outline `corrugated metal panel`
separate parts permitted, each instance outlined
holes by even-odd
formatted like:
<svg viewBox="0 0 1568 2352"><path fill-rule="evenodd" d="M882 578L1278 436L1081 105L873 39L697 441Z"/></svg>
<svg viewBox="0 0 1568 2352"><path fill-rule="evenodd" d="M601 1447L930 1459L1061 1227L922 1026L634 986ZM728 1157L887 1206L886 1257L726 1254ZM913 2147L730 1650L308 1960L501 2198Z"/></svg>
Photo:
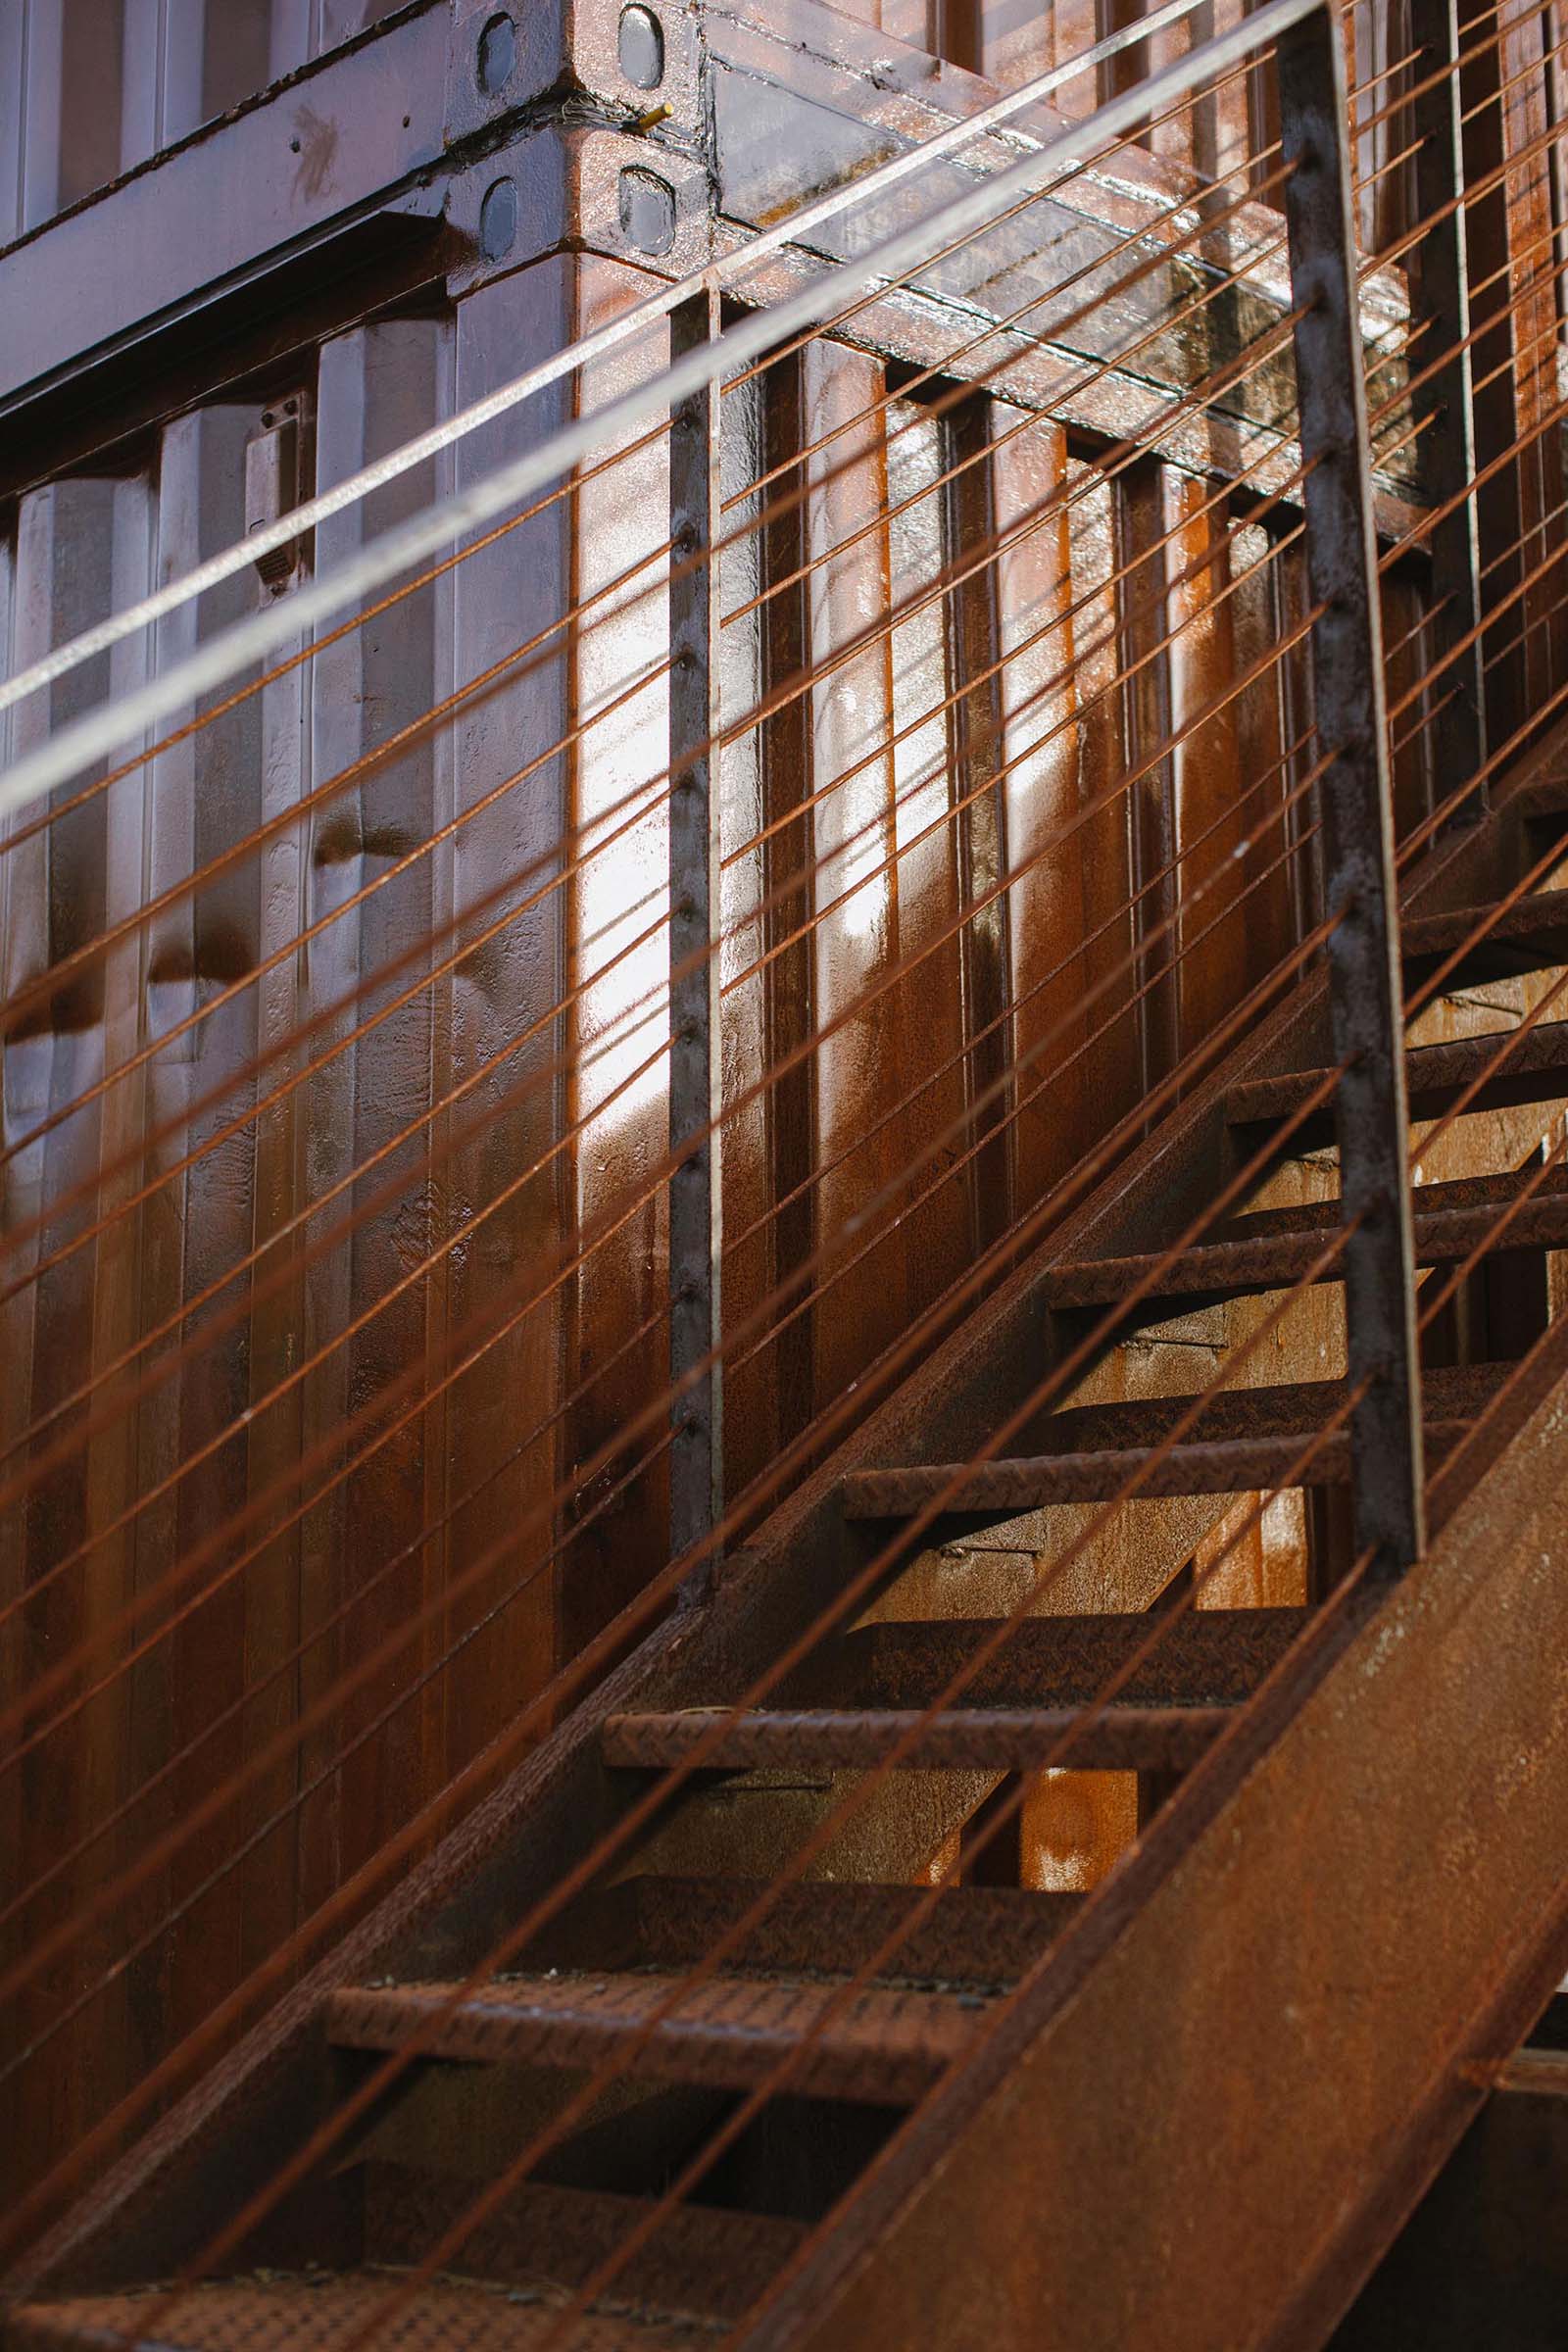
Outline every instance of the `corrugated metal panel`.
<svg viewBox="0 0 1568 2352"><path fill-rule="evenodd" d="M404 5L404 0L10 0L0 23L0 241L32 227Z"/></svg>

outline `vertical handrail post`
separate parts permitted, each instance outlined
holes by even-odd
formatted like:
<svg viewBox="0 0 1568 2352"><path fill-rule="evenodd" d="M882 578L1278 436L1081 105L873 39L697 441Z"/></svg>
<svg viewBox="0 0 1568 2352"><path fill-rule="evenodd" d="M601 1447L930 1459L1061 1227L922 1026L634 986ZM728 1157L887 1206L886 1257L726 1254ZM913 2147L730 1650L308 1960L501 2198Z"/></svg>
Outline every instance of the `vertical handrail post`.
<svg viewBox="0 0 1568 2352"><path fill-rule="evenodd" d="M1449 781L1481 776L1487 760L1486 673L1481 632L1481 569L1467 243L1457 0L1412 0L1412 35L1418 48L1412 127L1419 142L1415 170L1417 220L1428 223L1414 251L1412 313L1412 407L1423 429L1419 437L1425 492L1438 516L1430 540L1441 719L1441 786L1451 799ZM1474 820L1486 813L1485 781L1453 813Z"/></svg>
<svg viewBox="0 0 1568 2352"><path fill-rule="evenodd" d="M669 1481L670 1558L678 1558L711 1534L722 1512L722 1384L716 1354L720 1337L720 1166L719 893L714 567L710 556L717 505L718 389L714 384L674 405L671 412L669 453L670 557L668 710L670 794L668 823L669 1067L668 1125L672 1168L668 1205L669 1366L673 1396ZM718 331L717 297L710 289L671 313L671 360L710 340ZM710 1585L713 1562L710 1555L680 1588L684 1604L702 1600Z"/></svg>
<svg viewBox="0 0 1568 2352"><path fill-rule="evenodd" d="M1363 1389L1351 1417L1352 1513L1357 1555L1371 1551L1373 1576L1396 1576L1421 1554L1424 1540L1423 1470L1394 829L1362 342L1357 299L1345 62L1337 10L1326 6L1280 38L1278 61L1293 304L1308 576L1313 609L1312 665L1328 907L1336 921L1327 946L1334 1053L1344 1066L1337 1105L1344 1214L1351 1227L1344 1257L1348 1367L1351 1392Z"/></svg>

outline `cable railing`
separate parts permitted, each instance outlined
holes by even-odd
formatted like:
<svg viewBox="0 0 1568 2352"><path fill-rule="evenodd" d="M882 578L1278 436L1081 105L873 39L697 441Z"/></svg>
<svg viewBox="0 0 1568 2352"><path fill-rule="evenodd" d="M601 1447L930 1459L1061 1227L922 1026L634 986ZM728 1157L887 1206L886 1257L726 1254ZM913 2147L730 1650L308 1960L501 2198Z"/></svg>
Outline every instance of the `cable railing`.
<svg viewBox="0 0 1568 2352"><path fill-rule="evenodd" d="M1029 1886L1021 1826L1059 1773L1137 1775L1141 1845L1161 1789L1230 1737L1209 1707L1130 1738L1115 1712L1298 1494L1277 1593L1323 1617L1365 1608L1415 1560L1551 1335L1547 1313L1494 1354L1450 1349L1497 1253L1557 1245L1563 1125L1522 1165L1498 1099L1552 1052L1567 969L1548 969L1450 1080L1406 1079L1406 1029L1448 1008L1484 942L1554 882L1561 839L1537 849L1414 983L1400 964L1399 896L1465 846L1564 713L1561 238L1546 185L1555 127L1510 122L1545 68L1514 55L1540 11L1413 9L1398 56L1348 89L1342 20L1320 0L1273 0L1058 127L1048 102L1195 14L1178 0L596 326L580 341L12 666L0 805L7 1088L0 1307L15 1376L0 1432L0 1797L19 1826L16 1878L0 1889L0 2082L21 2113L64 2115L16 2184L0 2242L24 2278L46 2226L480 1805L650 1644L679 1703L616 1706L598 1729L614 1791L439 1969L391 1986L395 2031L342 2028L362 2054L136 2319L143 2337L239 2265L310 2181L364 2158L394 2094L432 2057L548 2065L584 1905L632 1885L713 1776L806 1765L823 1788L679 1966L634 1970L577 2034L568 2083L346 2321L342 2347L387 2339L629 2083L665 2080L683 2019L714 2038L674 2077L724 2094L553 2319L564 2345L781 2098L870 2098L853 2052L875 1986L941 1975L910 1962L954 1889ZM986 1595L911 1697L845 1704L843 1654L934 1557ZM1135 1552L1139 1635L1071 1705L1023 1704L1025 1629L1072 1609L1118 1544ZM789 1975L782 2026L756 1987L783 1905L854 1851L898 1898L853 1950ZM1267 1071L1204 1182L1178 1172L1138 1251L1100 1246L1161 1176L1162 1134L1208 1118L1240 1048L1290 1023L1307 1061ZM972 186L846 259L811 244L943 157L973 163ZM1264 133L1200 180L1160 153L1204 104L1245 94ZM972 2034L906 2054L913 2134L1007 2007L988 1991ZM962 1338L1024 1287L1041 1308L975 1404ZM952 1783L917 1864L881 1816L908 1768ZM431 496L415 481L511 420L513 453ZM318 572L254 602L253 567L315 531ZM832 2197L773 2291L831 2258ZM1179 1387L1138 1389L1137 1346L1189 1356ZM1356 242L1393 181L1414 190L1380 252ZM962 1401L924 1392L918 1439L896 1403L935 1364ZM786 257L801 282L749 308L748 275ZM1064 262L1053 203L1104 234ZM1506 198L1507 247L1473 250L1466 231ZM1502 125L1496 160L1466 168L1474 125ZM834 1450L902 1430L881 1466ZM765 2048L734 2067L751 1998Z"/></svg>

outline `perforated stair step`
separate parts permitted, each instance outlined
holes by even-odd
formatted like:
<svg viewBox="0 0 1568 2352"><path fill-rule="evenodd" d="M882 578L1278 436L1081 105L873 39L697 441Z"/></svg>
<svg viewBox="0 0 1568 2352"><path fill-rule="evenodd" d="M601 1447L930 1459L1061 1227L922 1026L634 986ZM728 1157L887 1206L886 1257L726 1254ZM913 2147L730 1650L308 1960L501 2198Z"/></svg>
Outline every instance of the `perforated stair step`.
<svg viewBox="0 0 1568 2352"><path fill-rule="evenodd" d="M1568 1094L1568 1022L1541 1022L1501 1053L1508 1032L1413 1048L1405 1054L1408 1102L1411 1118L1427 1120L1447 1110L1474 1085L1475 1097L1466 1102L1466 1112L1551 1102ZM1225 1095L1225 1115L1231 1127L1256 1135L1285 1121L1331 1077L1327 1070L1317 1069L1242 1082ZM1286 1145L1293 1153L1307 1151L1335 1140L1335 1114L1332 1097L1291 1129Z"/></svg>
<svg viewBox="0 0 1568 2352"><path fill-rule="evenodd" d="M1312 1619L1312 1611L1293 1608L1187 1609L1156 1621L1143 1613L1031 1618L1011 1627L1004 1646L979 1669L963 1693L973 1707L1087 1704L1115 1678L1118 1706L1220 1707L1245 1703ZM851 1632L835 1646L828 1662L840 1704L906 1709L931 1705L976 1653L993 1627L987 1620L878 1622Z"/></svg>
<svg viewBox="0 0 1568 2352"><path fill-rule="evenodd" d="M1049 1507L1117 1501L1127 1495L1147 1499L1265 1492L1277 1488L1317 1488L1343 1484L1349 1478L1349 1438L1344 1428L1324 1435L1307 1432L1176 1445L1165 1451L1156 1446L1016 1457L976 1465L935 1464L847 1474L840 1489L843 1512L850 1521L893 1523L930 1512L922 1536L937 1544ZM1428 1468L1438 1465L1468 1433L1469 1420L1426 1419L1424 1430Z"/></svg>
<svg viewBox="0 0 1568 2352"><path fill-rule="evenodd" d="M744 2315L808 2234L805 2224L770 2215L683 2202L659 2219L652 2234L617 2274L609 2294L654 2311L731 2321ZM650 2198L531 2181L513 2190L465 2239L457 2265L466 2276L508 2282L539 2281L573 2290L583 2285L648 2217L654 2204ZM468 2213L477 2192L471 2180L375 2160L364 2168L366 2257L378 2264L417 2266L450 2228Z"/></svg>
<svg viewBox="0 0 1568 2352"><path fill-rule="evenodd" d="M763 1915L747 1929L726 1962L734 1970L808 1973L830 1956L836 1969L854 1972L869 1965L892 1936L899 1935L898 1948L880 1974L899 1979L993 1986L1024 1976L1075 1915L1082 1896L983 1886L947 1887L907 1933L920 1888L883 1883L809 1881L781 1886L771 1893ZM768 1884L755 1879L646 1874L591 1894L572 1908L553 1947L578 1965L679 1969L699 1962L757 1903Z"/></svg>
<svg viewBox="0 0 1568 2352"><path fill-rule="evenodd" d="M1047 1283L1051 1303L1061 1310L1112 1305L1139 1293L1137 1311L1162 1315L1231 1298L1288 1289L1309 1277L1325 1283L1343 1278L1338 1255L1321 1265L1327 1240L1339 1223L1338 1204L1322 1203L1315 1211L1283 1212L1267 1226L1199 1246L1167 1260L1163 1253L1075 1262L1054 1270ZM1423 1267L1458 1262L1496 1238L1496 1247L1514 1250L1568 1248L1568 1189L1552 1171L1533 1184L1529 1172L1495 1179L1491 1192L1469 1204L1432 1204L1418 1188L1413 1215L1414 1260ZM1514 1200L1519 1203L1503 1227L1499 1216Z"/></svg>
<svg viewBox="0 0 1568 2352"><path fill-rule="evenodd" d="M1083 1770L1180 1772L1195 1765L1230 1721L1231 1709L1200 1706L1160 1708L1114 1705L1097 1713L1074 1707L958 1707L927 1717L915 1709L829 1709L755 1710L738 1715L713 1739L714 1724L726 1711L705 1709L611 1716L604 1726L603 1750L607 1764L662 1770L702 1752L704 1768L729 1771L785 1768L817 1772L868 1769L894 1758L920 1770L1033 1771L1059 1763Z"/></svg>
<svg viewBox="0 0 1568 2352"><path fill-rule="evenodd" d="M1494 1211L1518 1200L1521 1210L1530 1203L1568 1197L1568 1167L1530 1167L1415 1186L1412 1208L1419 1218L1453 1209L1485 1207ZM1246 1239L1274 1233L1328 1232L1341 1221L1341 1207L1337 1198L1275 1208L1247 1210L1227 1219L1216 1239Z"/></svg>
<svg viewBox="0 0 1568 2352"><path fill-rule="evenodd" d="M588 1973L498 1980L473 1994L444 1983L342 1989L328 2003L327 2032L340 2046L393 2051L415 2040L427 2057L467 2062L583 2068L609 2060L636 2079L690 2082L727 2090L748 2090L800 2052L787 2085L794 2094L899 2105L916 2101L973 2042L982 1994L869 1988L840 2000L831 1982L794 1983L768 1978L716 1977L692 1987L682 1975Z"/></svg>
<svg viewBox="0 0 1568 2352"><path fill-rule="evenodd" d="M1422 982L1457 953L1458 958L1440 984L1446 991L1568 964L1568 891L1548 891L1526 896L1507 907L1469 906L1459 910L1411 918L1402 926L1401 943L1406 982Z"/></svg>
<svg viewBox="0 0 1568 2352"><path fill-rule="evenodd" d="M8 2342L15 2352L347 2352L351 2343L389 2340L373 2332L402 2280L400 2273L366 2268L348 2272L273 2273L196 2285L172 2304L160 2287L29 2305L8 2314ZM442 2278L412 2288L395 2312L395 2339L400 2352L528 2352L558 2339L566 2291L528 2284L506 2286ZM691 2352L694 2344L716 2340L708 2325L618 2310L576 2319L572 2340L579 2352Z"/></svg>
<svg viewBox="0 0 1568 2352"><path fill-rule="evenodd" d="M1193 1441L1278 1437L1303 1439L1305 1434L1327 1426L1346 1397L1343 1382L1307 1382L1264 1387L1225 1389L1200 1398L1182 1394L1073 1407L1039 1417L1028 1429L1029 1454L1072 1454L1109 1449L1152 1446L1163 1441L1198 1407L1187 1434ZM1508 1361L1428 1370L1422 1384L1428 1420L1466 1421L1483 1410L1514 1368Z"/></svg>

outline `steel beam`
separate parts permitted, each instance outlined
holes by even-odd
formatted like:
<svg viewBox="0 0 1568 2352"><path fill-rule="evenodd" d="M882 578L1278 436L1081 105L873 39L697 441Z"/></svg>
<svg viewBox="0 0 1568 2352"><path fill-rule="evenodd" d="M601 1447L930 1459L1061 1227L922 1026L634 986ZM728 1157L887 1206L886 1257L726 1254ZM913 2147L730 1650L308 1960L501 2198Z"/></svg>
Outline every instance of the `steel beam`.
<svg viewBox="0 0 1568 2352"><path fill-rule="evenodd" d="M1337 918L1328 945L1333 1051L1344 1066L1337 1104L1343 1200L1351 1232L1345 1253L1348 1363L1351 1387L1367 1384L1350 1421L1355 1541L1374 1554L1374 1574L1397 1574L1422 1554L1424 1537L1423 1468L1393 812L1363 356L1358 327L1345 63L1338 19L1325 9L1280 35L1278 59L1292 287L1299 317L1295 333L1308 577L1317 619L1312 630L1314 711L1320 755L1328 762L1320 784L1328 910Z"/></svg>
<svg viewBox="0 0 1568 2352"><path fill-rule="evenodd" d="M669 598L669 873L670 1042L668 1112L671 1154L683 1152L669 1183L669 1366L673 1392L669 1527L672 1558L708 1536L722 1507L722 1385L717 1363L707 1363L720 1340L720 1107L718 790L712 746L717 724L716 568L709 558L718 504L718 386L710 380L672 407L669 454L671 582ZM711 290L680 305L671 316L671 359L677 361L718 333L718 297ZM709 1560L684 1590L689 1600L706 1592L712 1568Z"/></svg>

